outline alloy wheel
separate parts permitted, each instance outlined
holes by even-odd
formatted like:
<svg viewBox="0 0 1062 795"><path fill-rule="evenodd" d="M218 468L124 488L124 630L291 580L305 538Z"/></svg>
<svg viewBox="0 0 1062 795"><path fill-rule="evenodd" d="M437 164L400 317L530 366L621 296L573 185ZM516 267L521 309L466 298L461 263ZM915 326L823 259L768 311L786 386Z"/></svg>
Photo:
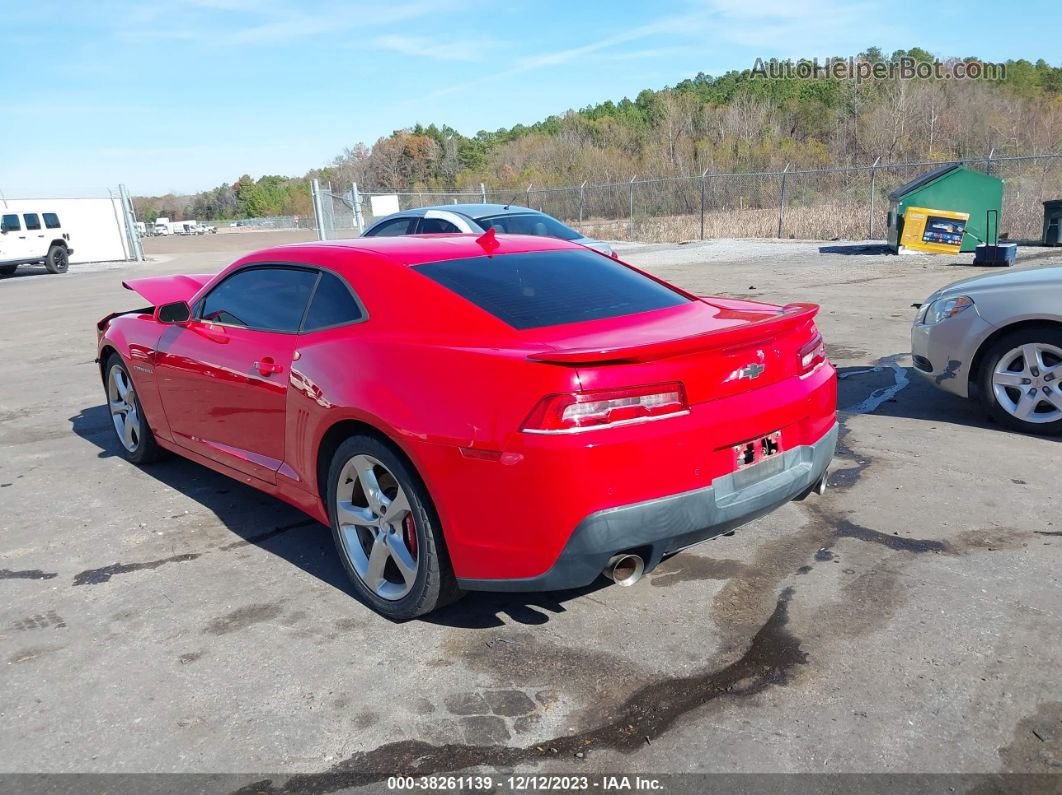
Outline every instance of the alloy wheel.
<svg viewBox="0 0 1062 795"><path fill-rule="evenodd" d="M396 601L407 595L415 583L419 567L416 527L407 494L392 472L375 458L362 454L353 456L340 470L335 507L343 552L359 578L374 593L385 600Z"/></svg>
<svg viewBox="0 0 1062 795"><path fill-rule="evenodd" d="M992 374L992 389L998 405L1010 415L1021 421L1038 424L1056 422L1062 418L1062 348L1045 343L1027 343L1010 350L1000 358Z"/></svg>
<svg viewBox="0 0 1062 795"><path fill-rule="evenodd" d="M135 389L125 370L120 366L115 366L110 369L107 390L109 407L115 430L119 440L128 452L135 452L141 437L141 419L137 407Z"/></svg>

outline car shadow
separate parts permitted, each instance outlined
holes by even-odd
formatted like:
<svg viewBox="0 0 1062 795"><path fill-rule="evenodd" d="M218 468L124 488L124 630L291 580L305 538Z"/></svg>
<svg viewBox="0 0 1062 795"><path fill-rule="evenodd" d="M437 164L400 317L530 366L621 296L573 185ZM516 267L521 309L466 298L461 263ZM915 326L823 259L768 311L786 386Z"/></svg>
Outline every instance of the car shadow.
<svg viewBox="0 0 1062 795"><path fill-rule="evenodd" d="M878 395L885 398L869 411L859 412L881 416L905 418L934 423L958 425L1018 436L1029 436L1058 442L1062 438L1035 434L1023 434L1000 425L988 416L978 400L963 398L936 388L911 367L884 365L875 365L838 367L838 410L844 412L865 403L868 397ZM901 379L906 379L906 385L890 397L886 394L897 386Z"/></svg>
<svg viewBox="0 0 1062 795"><path fill-rule="evenodd" d="M589 585L581 588L561 591L527 593L471 592L459 601L425 616L422 620L430 623L453 628L470 629L484 629L500 627L510 622L530 626L546 624L552 617L566 612L565 603L594 593L612 584L602 576Z"/></svg>
<svg viewBox="0 0 1062 795"><path fill-rule="evenodd" d="M885 243L845 243L843 244L819 246L818 250L820 254L861 255L871 255L878 256L893 253L892 249Z"/></svg>
<svg viewBox="0 0 1062 795"><path fill-rule="evenodd" d="M138 468L141 472L157 480L160 486L177 491L191 498L213 514L234 536L231 542L203 552L215 553L235 550L246 544L258 546L290 562L316 578L341 591L354 595L333 548L330 530L293 507L240 482L176 455L167 455L156 463ZM115 440L109 412L103 404L86 408L70 419L73 432L99 448L99 458L117 458L124 462Z"/></svg>
<svg viewBox="0 0 1062 795"><path fill-rule="evenodd" d="M0 282L16 280L20 278L24 278L34 276L39 276L49 274L49 272L44 265L20 265L14 273L5 275L0 274Z"/></svg>
<svg viewBox="0 0 1062 795"><path fill-rule="evenodd" d="M252 544L284 560L369 608L353 589L335 549L330 529L293 507L256 489L177 455L168 455L163 459L139 470L156 480L161 487L175 490L194 500L213 514L234 536L232 541L200 553L223 554ZM421 619L430 623L458 628L483 629L501 626L508 621L528 625L540 625L548 622L551 616L565 612L564 602L595 592L611 583L602 578L592 585L578 590L546 593L501 593L471 592L462 599ZM69 420L73 432L99 449L98 457L125 459L119 454L108 409L103 404L84 409Z"/></svg>

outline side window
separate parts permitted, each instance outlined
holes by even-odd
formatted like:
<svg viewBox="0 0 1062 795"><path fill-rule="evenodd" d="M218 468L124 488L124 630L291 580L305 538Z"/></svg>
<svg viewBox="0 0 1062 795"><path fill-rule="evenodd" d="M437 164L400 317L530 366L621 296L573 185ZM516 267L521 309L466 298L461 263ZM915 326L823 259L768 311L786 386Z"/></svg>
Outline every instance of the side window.
<svg viewBox="0 0 1062 795"><path fill-rule="evenodd" d="M44 213L43 217L46 229L55 229L60 228L60 222L56 213Z"/></svg>
<svg viewBox="0 0 1062 795"><path fill-rule="evenodd" d="M32 214L24 214L23 217L26 230L33 231L41 229L40 217L34 213Z"/></svg>
<svg viewBox="0 0 1062 795"><path fill-rule="evenodd" d="M398 236L410 234L415 226L418 218L397 218L392 220L385 222L369 231L368 236L374 237L379 236Z"/></svg>
<svg viewBox="0 0 1062 795"><path fill-rule="evenodd" d="M235 272L207 295L201 305L200 320L267 331L294 332L298 330L317 277L316 272L280 267L253 267Z"/></svg>
<svg viewBox="0 0 1062 795"><path fill-rule="evenodd" d="M0 222L4 231L20 231L21 227L18 214L5 214L0 218Z"/></svg>
<svg viewBox="0 0 1062 795"><path fill-rule="evenodd" d="M306 332L352 323L362 319L364 314L348 287L339 277L326 271L322 271L320 280L314 293L302 330Z"/></svg>
<svg viewBox="0 0 1062 795"><path fill-rule="evenodd" d="M421 234L448 233L456 233L460 232L457 226L447 220L436 218L422 218L416 233Z"/></svg>

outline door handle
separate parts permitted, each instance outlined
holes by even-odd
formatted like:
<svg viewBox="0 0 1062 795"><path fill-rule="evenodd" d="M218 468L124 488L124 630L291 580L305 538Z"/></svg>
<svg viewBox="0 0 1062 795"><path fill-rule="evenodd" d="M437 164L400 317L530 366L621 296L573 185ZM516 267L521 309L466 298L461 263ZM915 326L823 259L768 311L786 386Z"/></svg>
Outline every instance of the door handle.
<svg viewBox="0 0 1062 795"><path fill-rule="evenodd" d="M274 374L278 374L283 371L283 367L275 362L273 358L267 356L253 363L254 368L258 370L259 374L263 376L268 376Z"/></svg>

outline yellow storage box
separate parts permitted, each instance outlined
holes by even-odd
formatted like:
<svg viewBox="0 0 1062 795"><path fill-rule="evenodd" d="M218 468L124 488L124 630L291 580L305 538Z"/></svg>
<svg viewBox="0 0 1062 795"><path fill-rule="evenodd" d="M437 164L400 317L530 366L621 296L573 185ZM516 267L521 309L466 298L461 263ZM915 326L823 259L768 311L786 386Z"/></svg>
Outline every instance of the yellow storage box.
<svg viewBox="0 0 1062 795"><path fill-rule="evenodd" d="M903 228L899 247L932 253L953 254L960 253L967 223L970 217L968 213L916 207L907 207L903 220Z"/></svg>

